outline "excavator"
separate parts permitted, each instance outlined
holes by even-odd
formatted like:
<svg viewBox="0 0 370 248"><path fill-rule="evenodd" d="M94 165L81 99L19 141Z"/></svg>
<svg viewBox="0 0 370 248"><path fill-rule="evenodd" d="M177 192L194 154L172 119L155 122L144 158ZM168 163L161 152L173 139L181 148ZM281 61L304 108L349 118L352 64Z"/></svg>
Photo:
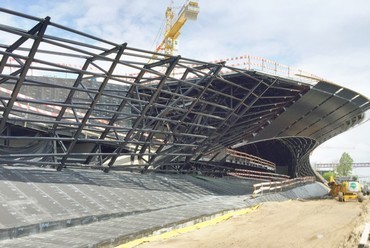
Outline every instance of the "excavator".
<svg viewBox="0 0 370 248"><path fill-rule="evenodd" d="M361 185L359 182L352 177L342 177L334 179L334 178L335 177L331 176L328 184L331 190L330 191L330 195L334 197L338 197L339 202L344 202L350 200L358 200L359 202L363 202L364 198Z"/></svg>

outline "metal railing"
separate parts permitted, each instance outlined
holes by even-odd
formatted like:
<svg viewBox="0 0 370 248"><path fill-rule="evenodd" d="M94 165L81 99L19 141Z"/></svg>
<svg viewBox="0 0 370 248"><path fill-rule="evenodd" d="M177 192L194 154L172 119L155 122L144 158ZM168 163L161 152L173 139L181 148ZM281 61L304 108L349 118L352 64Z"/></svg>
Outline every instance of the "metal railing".
<svg viewBox="0 0 370 248"><path fill-rule="evenodd" d="M241 169L235 169L234 171L226 173L231 176L238 177L246 179L250 179L263 180L271 181L284 180L289 179L289 176L285 175L267 172L257 171L253 170Z"/></svg>
<svg viewBox="0 0 370 248"><path fill-rule="evenodd" d="M258 71L272 75L293 79L302 82L312 84L316 84L318 81L325 80L321 77L313 74L300 69L285 65L272 60L251 55L244 55L236 57L228 58L216 60L210 62L215 63L226 62L227 66L245 69ZM227 73L225 70L223 73Z"/></svg>
<svg viewBox="0 0 370 248"><path fill-rule="evenodd" d="M304 185L308 183L312 183L316 181L315 177L298 177L300 178L296 178L282 181L271 182L267 182L255 184L253 185L254 189L253 194L254 197L261 195L265 193L272 193L281 192L288 189L292 188L293 186L300 185Z"/></svg>
<svg viewBox="0 0 370 248"><path fill-rule="evenodd" d="M230 149L226 149L227 153L229 154L229 158L239 158L245 160L246 160L251 163L263 166L269 168L267 169L275 170L276 168L276 167L275 163L272 162L261 158L256 156L251 155L246 153Z"/></svg>

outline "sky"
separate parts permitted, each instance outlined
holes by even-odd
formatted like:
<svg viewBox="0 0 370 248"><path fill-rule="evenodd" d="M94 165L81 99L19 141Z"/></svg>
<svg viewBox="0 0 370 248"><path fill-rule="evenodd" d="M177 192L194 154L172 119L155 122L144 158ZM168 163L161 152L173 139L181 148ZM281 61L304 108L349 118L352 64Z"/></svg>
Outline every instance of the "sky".
<svg viewBox="0 0 370 248"><path fill-rule="evenodd" d="M328 0L324 1L314 0L263 0L255 1L235 0L231 1L211 0L199 0L200 12L196 21L188 21L182 30L179 40L179 49L176 53L184 57L207 61L246 55L252 55L268 59L303 70L322 77L344 87L354 90L366 97L370 97L370 3L366 0L347 1L341 0ZM107 1L89 0L61 0L57 1L43 0L2 0L0 6L6 8L39 17L51 16L51 21L109 40L119 43L127 42L130 47L152 50L156 47L156 38L164 22L166 7L170 5L171 0L111 0ZM370 162L370 120L322 144L311 155L311 163L325 163L338 162L343 151L349 153L355 162ZM186 1L174 0L173 5L176 11Z"/></svg>

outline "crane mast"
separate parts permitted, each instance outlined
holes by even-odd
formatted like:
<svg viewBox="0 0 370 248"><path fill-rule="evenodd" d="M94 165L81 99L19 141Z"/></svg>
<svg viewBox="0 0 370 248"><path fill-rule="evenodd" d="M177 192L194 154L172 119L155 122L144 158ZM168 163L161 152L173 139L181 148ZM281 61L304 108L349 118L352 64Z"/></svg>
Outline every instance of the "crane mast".
<svg viewBox="0 0 370 248"><path fill-rule="evenodd" d="M199 12L199 8L198 1L193 0L191 1L187 1L182 7L179 13L175 22L174 21L175 15L171 6L166 8L166 28L163 40L157 48L156 52L162 51L166 54L172 55L177 48L178 44L177 38L179 37L181 28L183 27L187 20L196 20Z"/></svg>

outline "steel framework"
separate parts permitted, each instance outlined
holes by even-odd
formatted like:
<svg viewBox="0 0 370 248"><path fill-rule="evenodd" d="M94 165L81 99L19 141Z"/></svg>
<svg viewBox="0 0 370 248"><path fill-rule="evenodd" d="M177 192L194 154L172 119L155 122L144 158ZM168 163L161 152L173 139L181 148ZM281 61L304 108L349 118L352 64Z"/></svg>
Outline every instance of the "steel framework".
<svg viewBox="0 0 370 248"><path fill-rule="evenodd" d="M257 142L260 134L298 101L315 87L312 83L302 82L250 70L227 66L225 62L211 63L132 48L125 43L118 44L51 22L49 16L42 19L0 8L0 14L9 16L10 24L0 24L1 41L0 50L0 107L2 111L0 126L1 134L0 161L4 164L22 164L53 165L59 170L66 166L96 166L108 171L113 165L141 166L145 168L179 170L208 169L217 166L225 166L227 158L224 152L235 145L242 151L249 141ZM297 166L303 157L307 163L308 153L324 140L338 133L316 137L308 135L283 135L292 126L289 121L280 131L258 140L279 139L287 146L293 159L289 166ZM365 110L369 107L368 100L356 93L358 101L354 110L342 114L340 125L347 126L341 132L361 121ZM305 103L309 108L293 121L299 122L308 112L316 109L313 103ZM333 111L329 109L321 115L322 127L329 126L325 118ZM288 172L292 174L305 170L301 168ZM301 174L313 174L309 171Z"/></svg>

